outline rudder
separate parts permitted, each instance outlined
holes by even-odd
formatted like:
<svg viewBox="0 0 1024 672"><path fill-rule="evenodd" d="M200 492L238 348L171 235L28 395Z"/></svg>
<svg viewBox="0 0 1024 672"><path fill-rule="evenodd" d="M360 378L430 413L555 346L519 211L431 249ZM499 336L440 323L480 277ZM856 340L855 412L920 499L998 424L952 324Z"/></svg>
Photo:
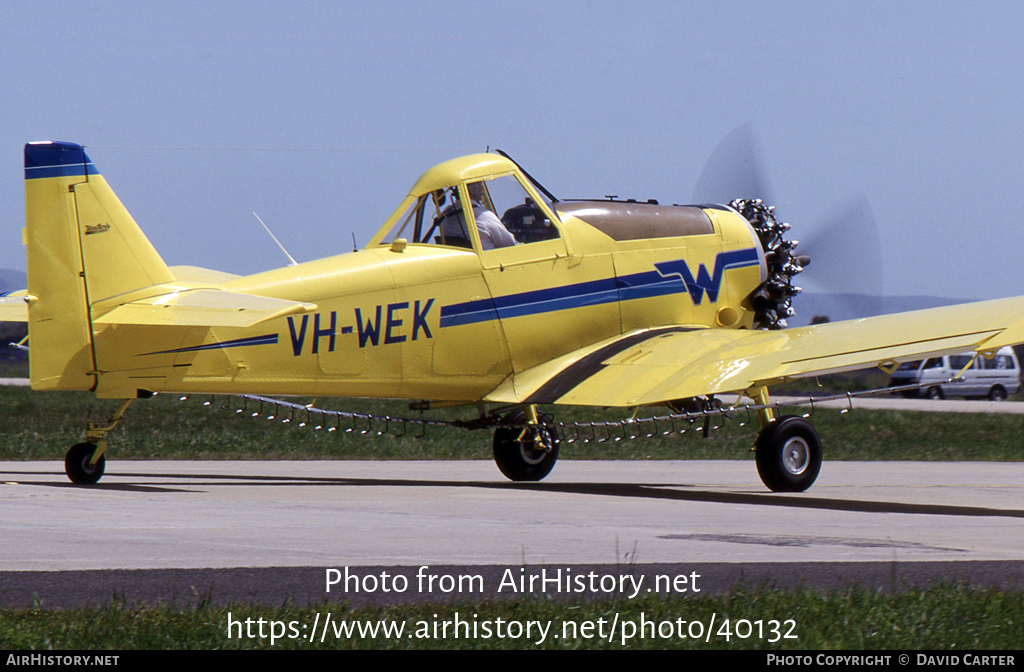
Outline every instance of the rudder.
<svg viewBox="0 0 1024 672"><path fill-rule="evenodd" d="M31 381L34 389L92 389L95 384L96 361L92 345L92 311L99 302L149 286L173 281L173 275L79 144L60 142L44 142L25 145L26 230Z"/></svg>

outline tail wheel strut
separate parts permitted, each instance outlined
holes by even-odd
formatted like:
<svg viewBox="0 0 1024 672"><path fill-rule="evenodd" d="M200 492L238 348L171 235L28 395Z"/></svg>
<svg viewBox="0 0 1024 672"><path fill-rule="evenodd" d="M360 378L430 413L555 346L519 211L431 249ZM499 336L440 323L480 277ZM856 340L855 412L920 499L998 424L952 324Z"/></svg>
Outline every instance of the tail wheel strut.
<svg viewBox="0 0 1024 672"><path fill-rule="evenodd" d="M103 475L105 470L105 458L104 453L107 446L106 435L116 427L133 399L124 399L104 427L88 419L85 435L85 441L74 445L70 448L65 457L65 471L68 477L73 483L83 485L91 485L97 483Z"/></svg>

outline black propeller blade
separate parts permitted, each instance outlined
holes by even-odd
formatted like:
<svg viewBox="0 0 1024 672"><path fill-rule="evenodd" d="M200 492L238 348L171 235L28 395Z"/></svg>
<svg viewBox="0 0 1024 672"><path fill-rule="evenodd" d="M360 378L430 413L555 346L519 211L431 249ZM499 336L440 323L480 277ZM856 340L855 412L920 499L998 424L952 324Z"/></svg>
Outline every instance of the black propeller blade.
<svg viewBox="0 0 1024 672"><path fill-rule="evenodd" d="M879 314L882 310L882 260L880 238L871 209L865 196L861 195L852 199L822 222L814 226L797 225L788 233L791 238L801 241L795 253L809 257L810 263L797 281L816 291L828 294L848 311L860 316ZM693 203L726 203L736 199L758 198L769 205L774 203L752 123L746 123L730 133L718 144L703 169L694 192ZM799 310L799 297L793 301ZM785 218L785 213L779 213L780 221Z"/></svg>
<svg viewBox="0 0 1024 672"><path fill-rule="evenodd" d="M748 122L732 131L718 144L706 163L698 179L692 202L726 204L735 199L750 199L757 198L770 205L774 203L766 178L752 123Z"/></svg>
<svg viewBox="0 0 1024 672"><path fill-rule="evenodd" d="M812 262L801 278L811 289L831 294L855 312L866 316L882 313L883 271L880 240L875 220L866 196L862 194L853 198L804 236L799 247L800 253L810 256Z"/></svg>

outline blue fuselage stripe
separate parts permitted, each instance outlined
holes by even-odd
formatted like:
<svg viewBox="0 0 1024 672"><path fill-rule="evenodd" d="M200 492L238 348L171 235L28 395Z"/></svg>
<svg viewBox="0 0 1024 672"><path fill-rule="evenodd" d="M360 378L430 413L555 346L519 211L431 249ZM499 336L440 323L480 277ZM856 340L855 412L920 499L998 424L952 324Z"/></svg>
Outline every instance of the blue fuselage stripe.
<svg viewBox="0 0 1024 672"><path fill-rule="evenodd" d="M647 298L664 295L685 292L687 287L677 278L666 278L654 271L630 275L620 278L618 283L619 299L623 301Z"/></svg>
<svg viewBox="0 0 1024 672"><path fill-rule="evenodd" d="M590 305L597 305L614 301L618 298L615 278L609 278L553 288L522 293L442 307L439 326L446 327L555 311Z"/></svg>
<svg viewBox="0 0 1024 672"><path fill-rule="evenodd" d="M634 300L687 292L688 288L682 278L674 275L667 277L655 270L639 273L546 289L451 305L442 307L440 317L440 327L446 327L537 314L614 302ZM715 264L721 264L721 271L755 265L760 262L754 247L719 254Z"/></svg>

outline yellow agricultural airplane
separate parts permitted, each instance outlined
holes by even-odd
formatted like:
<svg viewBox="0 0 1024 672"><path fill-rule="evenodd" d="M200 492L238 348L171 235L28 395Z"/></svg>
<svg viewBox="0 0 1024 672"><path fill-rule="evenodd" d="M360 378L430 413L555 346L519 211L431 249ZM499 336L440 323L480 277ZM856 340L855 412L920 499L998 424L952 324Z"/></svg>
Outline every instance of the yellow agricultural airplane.
<svg viewBox="0 0 1024 672"><path fill-rule="evenodd" d="M501 471L512 480L540 480L558 459L559 435L537 412L538 403L630 408L659 405L680 409L708 409L710 395L735 392L754 400L762 426L756 442L756 465L762 480L772 491L803 491L814 482L821 464L821 445L814 429L803 417L773 417L767 387L779 381L970 350L990 356L1003 346L1024 341L1024 297L782 330L796 275L808 260L795 255L784 229L759 201L723 205L673 206L617 200L558 201L503 153L456 158L426 171L364 250L243 277L192 267L168 267L78 144L42 141L25 146L27 290L0 299L0 320L28 321L31 383L33 390L91 390L99 397L125 400L107 428L90 423L85 442L71 448L64 464L74 483L96 483L104 472L105 437L131 400L158 392L407 399L424 408L465 404L480 410L475 427L495 427L494 456Z"/></svg>

